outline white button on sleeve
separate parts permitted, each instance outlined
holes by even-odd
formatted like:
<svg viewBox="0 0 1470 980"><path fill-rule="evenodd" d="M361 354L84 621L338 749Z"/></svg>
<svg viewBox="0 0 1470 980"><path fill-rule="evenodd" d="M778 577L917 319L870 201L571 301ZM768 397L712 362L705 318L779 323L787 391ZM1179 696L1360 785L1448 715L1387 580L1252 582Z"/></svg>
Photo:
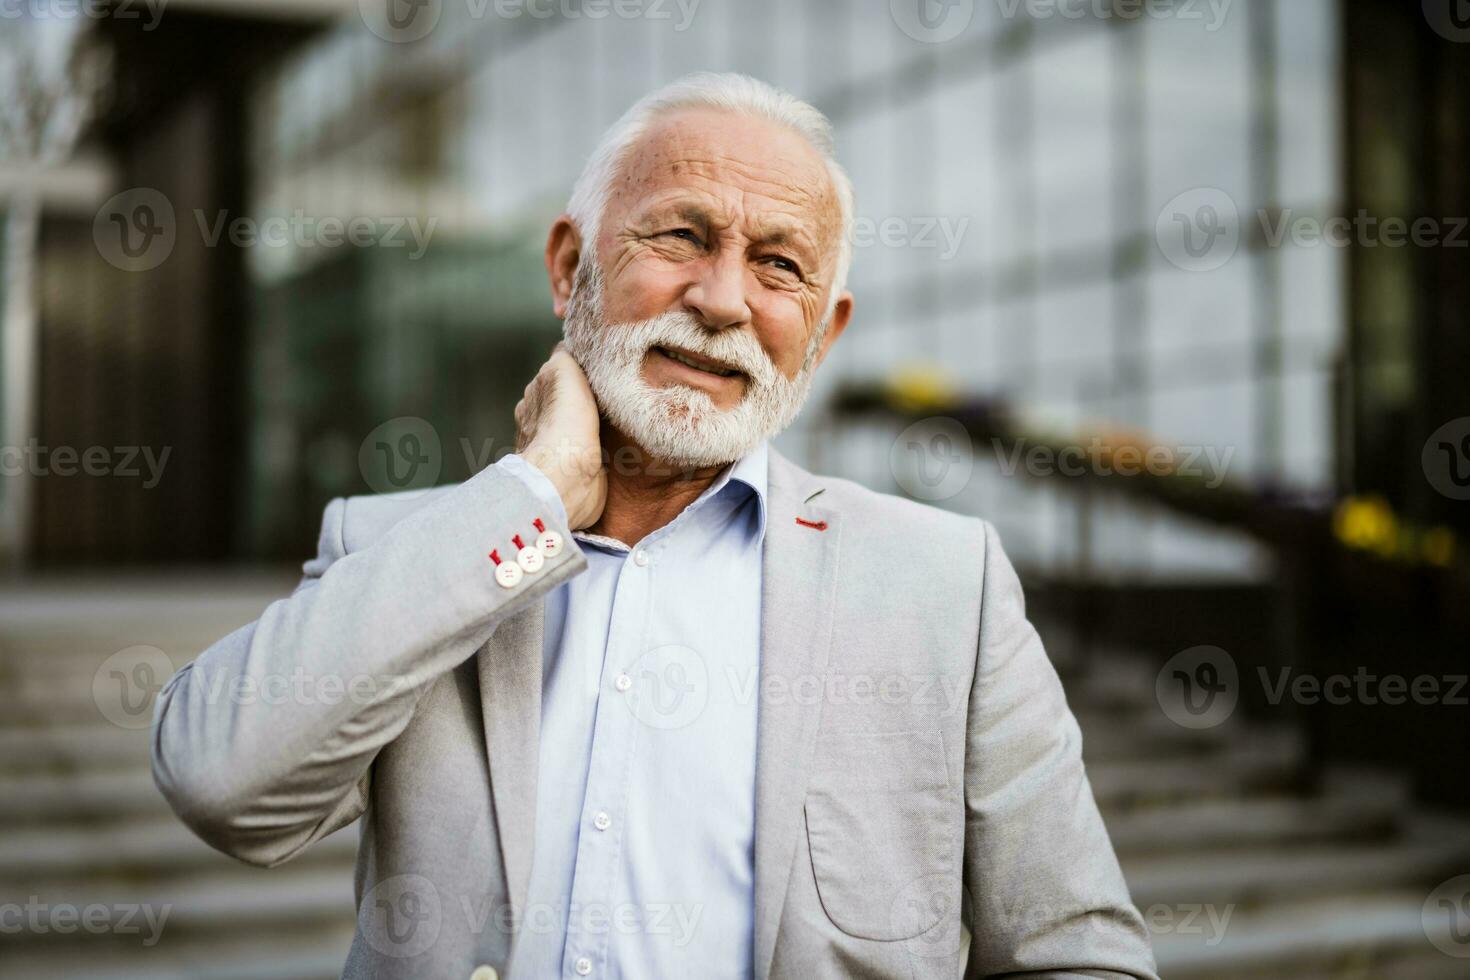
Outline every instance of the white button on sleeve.
<svg viewBox="0 0 1470 980"><path fill-rule="evenodd" d="M562 552L563 538L558 532L551 530L546 530L539 535L536 546L545 559L552 559Z"/></svg>
<svg viewBox="0 0 1470 980"><path fill-rule="evenodd" d="M533 574L539 572L543 566L544 558L540 551L532 547L524 547L518 551L516 560L518 565L528 574Z"/></svg>
<svg viewBox="0 0 1470 980"><path fill-rule="evenodd" d="M522 580L523 572L518 564L502 560L496 567L495 572L496 581L501 587L509 589L514 587Z"/></svg>

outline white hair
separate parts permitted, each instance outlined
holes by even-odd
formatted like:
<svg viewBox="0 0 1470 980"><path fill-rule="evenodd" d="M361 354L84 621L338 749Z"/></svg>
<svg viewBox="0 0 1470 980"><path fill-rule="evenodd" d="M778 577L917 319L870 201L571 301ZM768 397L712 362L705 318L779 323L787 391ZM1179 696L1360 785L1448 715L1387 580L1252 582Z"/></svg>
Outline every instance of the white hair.
<svg viewBox="0 0 1470 980"><path fill-rule="evenodd" d="M736 73L697 72L683 77L639 100L604 134L573 188L567 211L582 236L584 251L595 255L599 231L612 186L627 153L660 117L674 110L699 107L719 109L767 119L789 127L805 139L823 158L840 206L841 224L836 270L826 314L828 318L844 288L851 262L854 215L854 197L850 179L836 159L830 121L812 105L753 77Z"/></svg>

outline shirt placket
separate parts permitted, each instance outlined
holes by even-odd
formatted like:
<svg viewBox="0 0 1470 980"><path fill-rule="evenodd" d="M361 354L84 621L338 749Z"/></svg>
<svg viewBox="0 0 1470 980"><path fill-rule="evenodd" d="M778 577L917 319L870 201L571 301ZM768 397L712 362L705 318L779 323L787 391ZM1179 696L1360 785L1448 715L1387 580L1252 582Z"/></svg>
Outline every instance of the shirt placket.
<svg viewBox="0 0 1470 980"><path fill-rule="evenodd" d="M651 598L650 564L648 547L641 546L626 553L617 584L599 681L599 694L586 789L580 823L562 974L569 979L608 976L608 947L617 918L617 895L631 768L641 728L627 699L637 695L628 670L641 653Z"/></svg>

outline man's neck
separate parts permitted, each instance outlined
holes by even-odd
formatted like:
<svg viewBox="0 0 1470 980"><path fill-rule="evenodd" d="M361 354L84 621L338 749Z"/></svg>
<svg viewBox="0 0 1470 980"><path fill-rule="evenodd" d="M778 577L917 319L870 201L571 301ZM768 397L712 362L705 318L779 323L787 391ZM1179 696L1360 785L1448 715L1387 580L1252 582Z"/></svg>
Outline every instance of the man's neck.
<svg viewBox="0 0 1470 980"><path fill-rule="evenodd" d="M710 486L726 466L722 465L693 469L681 469L652 457L643 449L604 420L601 429L601 438L607 467L607 493L605 506L599 520L587 531L633 545L671 521Z"/></svg>

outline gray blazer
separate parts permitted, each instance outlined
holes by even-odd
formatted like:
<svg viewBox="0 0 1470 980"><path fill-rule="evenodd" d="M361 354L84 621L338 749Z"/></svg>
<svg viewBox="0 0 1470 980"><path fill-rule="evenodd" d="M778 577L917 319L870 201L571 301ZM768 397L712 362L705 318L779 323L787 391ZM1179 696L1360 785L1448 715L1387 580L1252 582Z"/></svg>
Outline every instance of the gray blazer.
<svg viewBox="0 0 1470 980"><path fill-rule="evenodd" d="M809 473L772 451L763 567L755 853L757 978L1156 977L1147 931L1130 898L1083 769L1079 729L1025 609L1017 578L989 524ZM277 866L353 820L363 820L355 883L360 915L346 977L492 977L506 969L524 909L534 843L544 595L587 564L564 526L565 551L509 590L496 584L486 552L553 520L519 479L491 467L462 484L421 494L336 499L325 510L319 548L297 590L175 674L157 701L153 738L154 779L180 818L211 845L250 864Z"/></svg>

